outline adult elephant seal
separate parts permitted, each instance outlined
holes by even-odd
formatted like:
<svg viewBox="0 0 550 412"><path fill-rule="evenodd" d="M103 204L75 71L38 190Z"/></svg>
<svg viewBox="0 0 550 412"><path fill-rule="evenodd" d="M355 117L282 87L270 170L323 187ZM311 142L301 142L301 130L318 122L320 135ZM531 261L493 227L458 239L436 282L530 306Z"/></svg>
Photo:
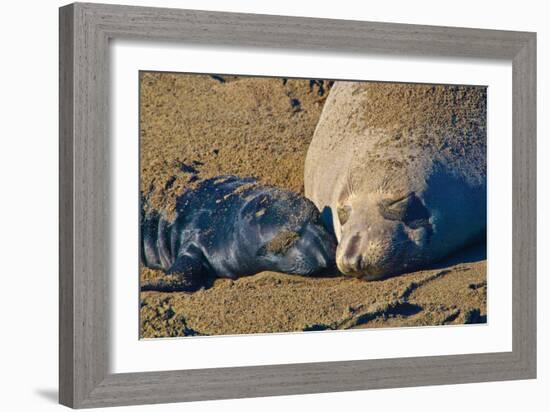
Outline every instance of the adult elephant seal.
<svg viewBox="0 0 550 412"><path fill-rule="evenodd" d="M240 178L233 176L222 176L203 181L193 190L189 189L176 200L176 218L171 223L156 212L142 212L141 225L141 263L147 267L164 270L166 275L163 279L143 283L141 290L174 291L193 291L203 286L206 280L213 277L237 278L267 270L303 275L312 275L334 265L336 242L332 234L321 224L319 212L312 202L297 194L272 187L261 186L254 178Z"/></svg>
<svg viewBox="0 0 550 412"><path fill-rule="evenodd" d="M339 242L336 257L337 266L344 274L373 279L379 279L428 265L484 237L486 230L486 87L416 85L381 83L336 82L329 95L307 154L305 169L305 194L322 212L323 219L332 226Z"/></svg>

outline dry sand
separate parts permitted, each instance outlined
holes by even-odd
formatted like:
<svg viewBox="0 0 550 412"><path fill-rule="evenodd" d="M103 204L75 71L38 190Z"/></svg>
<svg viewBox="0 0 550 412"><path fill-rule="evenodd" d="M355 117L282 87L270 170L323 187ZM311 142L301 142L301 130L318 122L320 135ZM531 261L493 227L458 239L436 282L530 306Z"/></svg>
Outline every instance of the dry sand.
<svg viewBox="0 0 550 412"><path fill-rule="evenodd" d="M158 210L173 211L176 197L189 186L190 167L198 171L202 179L227 174L256 177L263 182L303 194L303 172L305 155L328 92L326 84L321 91L319 85L310 86L308 80L279 79L244 77L223 77L223 83L208 75L196 75L149 73L142 73L140 97L140 167L141 171L140 186L142 193L148 194L149 203Z"/></svg>
<svg viewBox="0 0 550 412"><path fill-rule="evenodd" d="M191 177L191 171L197 171L201 179L226 174L257 177L264 183L303 193L303 171L305 155L328 92L328 82L311 85L309 81L225 76L218 78L210 76L160 73L142 73L140 98L141 190L148 200L148 204L170 216L177 196L195 183ZM407 274L382 281L369 282L343 277L310 278L267 272L233 281L219 278L205 289L191 294L147 292L141 294L141 336L145 338L177 336L275 332L376 327L391 327L475 323L486 322L486 264L480 247L460 254L434 269ZM141 279L162 276L162 272L141 268Z"/></svg>

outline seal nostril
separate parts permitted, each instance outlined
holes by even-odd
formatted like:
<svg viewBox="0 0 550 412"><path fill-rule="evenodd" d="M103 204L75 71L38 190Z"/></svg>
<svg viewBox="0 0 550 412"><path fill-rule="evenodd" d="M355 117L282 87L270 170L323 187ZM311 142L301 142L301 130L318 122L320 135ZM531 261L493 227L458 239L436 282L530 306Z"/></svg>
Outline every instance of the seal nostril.
<svg viewBox="0 0 550 412"><path fill-rule="evenodd" d="M345 254L350 257L354 257L357 253L358 249L359 249L360 237L359 235L354 235L348 241Z"/></svg>
<svg viewBox="0 0 550 412"><path fill-rule="evenodd" d="M355 272L360 268L362 260L361 261L361 256L358 254L347 254L343 256L343 265L347 272Z"/></svg>
<svg viewBox="0 0 550 412"><path fill-rule="evenodd" d="M359 254L358 254L354 257L353 264L353 268L355 271L359 271L361 270L362 262L362 256Z"/></svg>

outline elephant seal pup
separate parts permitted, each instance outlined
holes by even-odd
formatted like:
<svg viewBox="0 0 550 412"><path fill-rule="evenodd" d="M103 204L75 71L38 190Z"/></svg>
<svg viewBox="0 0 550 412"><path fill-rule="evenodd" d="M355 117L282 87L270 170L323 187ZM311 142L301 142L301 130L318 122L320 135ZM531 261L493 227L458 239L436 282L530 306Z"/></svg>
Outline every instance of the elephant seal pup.
<svg viewBox="0 0 550 412"><path fill-rule="evenodd" d="M176 218L170 223L157 212L142 212L141 225L141 261L144 266L165 271L166 275L163 279L143 284L141 290L174 291L193 291L199 289L208 278L217 277L236 278L268 270L303 275L313 275L333 266L336 242L332 234L321 224L319 212L312 202L295 193L271 187L262 186L253 178L241 178L233 176L223 176L202 181L195 189L189 189L176 200Z"/></svg>
<svg viewBox="0 0 550 412"><path fill-rule="evenodd" d="M484 238L486 230L486 87L444 86L378 83L336 82L329 95L308 150L305 166L305 195L314 202L321 212L323 220L332 227L339 242L336 257L337 266L342 273L372 280L416 269L437 261L457 250Z"/></svg>

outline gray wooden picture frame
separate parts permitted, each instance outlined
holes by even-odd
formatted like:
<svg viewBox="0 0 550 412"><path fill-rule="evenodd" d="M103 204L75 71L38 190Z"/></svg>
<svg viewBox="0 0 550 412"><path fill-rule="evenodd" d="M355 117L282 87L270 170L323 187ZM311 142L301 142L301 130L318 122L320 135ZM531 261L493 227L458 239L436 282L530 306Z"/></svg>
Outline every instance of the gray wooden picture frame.
<svg viewBox="0 0 550 412"><path fill-rule="evenodd" d="M76 408L282 395L536 378L536 37L535 33L259 15L77 3L60 8L60 274L59 397L62 404ZM107 213L109 174L108 114L109 110L109 39L136 39L222 45L318 51L322 50L467 58L494 58L512 61L513 70L513 347L511 352L386 359L118 374L109 374L108 309L109 217Z"/></svg>

